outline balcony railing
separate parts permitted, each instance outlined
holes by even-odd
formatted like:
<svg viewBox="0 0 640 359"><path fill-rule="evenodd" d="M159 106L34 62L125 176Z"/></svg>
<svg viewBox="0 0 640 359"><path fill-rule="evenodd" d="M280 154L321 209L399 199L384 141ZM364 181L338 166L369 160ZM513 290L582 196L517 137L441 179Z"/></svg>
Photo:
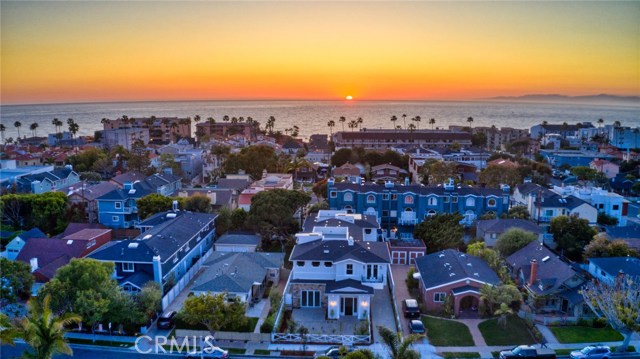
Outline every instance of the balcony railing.
<svg viewBox="0 0 640 359"><path fill-rule="evenodd" d="M361 282L364 283L381 283L383 282L383 278L379 278L362 276Z"/></svg>
<svg viewBox="0 0 640 359"><path fill-rule="evenodd" d="M401 225L415 225L418 223L418 219L414 217L401 217L400 219L399 217L398 223Z"/></svg>

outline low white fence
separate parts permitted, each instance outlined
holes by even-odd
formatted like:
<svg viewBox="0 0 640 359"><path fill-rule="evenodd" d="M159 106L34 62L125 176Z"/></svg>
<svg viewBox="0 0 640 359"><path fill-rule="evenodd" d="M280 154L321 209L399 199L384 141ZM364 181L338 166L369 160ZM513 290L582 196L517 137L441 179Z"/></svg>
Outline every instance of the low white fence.
<svg viewBox="0 0 640 359"><path fill-rule="evenodd" d="M162 299L162 310L164 311L175 299L186 287L191 280L198 272L206 260L213 252L213 248L211 248L202 256L172 288Z"/></svg>
<svg viewBox="0 0 640 359"><path fill-rule="evenodd" d="M370 335L337 335L315 334L307 334L305 335L293 333L272 333L271 339L272 343L310 343L317 344L340 344L348 346L360 344L367 345L371 343L371 339Z"/></svg>

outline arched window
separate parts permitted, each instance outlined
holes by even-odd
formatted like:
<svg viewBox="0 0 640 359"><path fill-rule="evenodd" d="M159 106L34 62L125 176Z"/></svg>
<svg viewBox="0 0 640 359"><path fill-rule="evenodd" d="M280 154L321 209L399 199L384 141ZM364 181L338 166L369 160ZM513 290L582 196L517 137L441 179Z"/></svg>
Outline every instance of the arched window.
<svg viewBox="0 0 640 359"><path fill-rule="evenodd" d="M428 217L432 217L436 215L436 211L434 210L429 210L426 215Z"/></svg>
<svg viewBox="0 0 640 359"><path fill-rule="evenodd" d="M435 197L429 197L428 201L428 205L431 206L433 206L437 205L437 198Z"/></svg>
<svg viewBox="0 0 640 359"><path fill-rule="evenodd" d="M408 212L413 212L413 209L408 207L403 211Z"/></svg>
<svg viewBox="0 0 640 359"><path fill-rule="evenodd" d="M470 207L474 207L475 205L475 198L473 197L468 197L466 200L466 206Z"/></svg>
<svg viewBox="0 0 640 359"><path fill-rule="evenodd" d="M346 212L349 213L353 213L352 208L352 206L348 205L346 206L344 206L344 210L348 211Z"/></svg>
<svg viewBox="0 0 640 359"><path fill-rule="evenodd" d="M497 202L496 201L494 198L489 198L491 199L488 199L487 203L489 207L495 207Z"/></svg>
<svg viewBox="0 0 640 359"><path fill-rule="evenodd" d="M375 196L373 194L369 194L367 197L367 203L375 203Z"/></svg>
<svg viewBox="0 0 640 359"><path fill-rule="evenodd" d="M350 192L346 192L343 197L343 200L346 201L352 201L353 199L353 194Z"/></svg>
<svg viewBox="0 0 640 359"><path fill-rule="evenodd" d="M413 196L409 195L405 196L405 204L412 204L414 203L414 199Z"/></svg>

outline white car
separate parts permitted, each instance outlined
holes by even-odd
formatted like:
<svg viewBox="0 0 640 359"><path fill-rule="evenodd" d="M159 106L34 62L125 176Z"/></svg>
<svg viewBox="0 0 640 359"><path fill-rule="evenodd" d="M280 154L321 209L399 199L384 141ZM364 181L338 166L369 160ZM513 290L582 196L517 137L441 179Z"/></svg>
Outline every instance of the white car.
<svg viewBox="0 0 640 359"><path fill-rule="evenodd" d="M603 346L596 345L594 346L588 346L578 351L574 351L570 353L570 358L575 359L609 359L611 356L611 351L609 346Z"/></svg>

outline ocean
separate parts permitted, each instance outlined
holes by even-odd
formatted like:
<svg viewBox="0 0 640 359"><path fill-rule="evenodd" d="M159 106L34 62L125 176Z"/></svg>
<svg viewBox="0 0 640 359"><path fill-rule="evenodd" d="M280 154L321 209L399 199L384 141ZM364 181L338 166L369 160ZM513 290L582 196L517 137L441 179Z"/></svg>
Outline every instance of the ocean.
<svg viewBox="0 0 640 359"><path fill-rule="evenodd" d="M598 118L603 118L608 125L617 120L627 126L638 126L640 122L640 107L624 105L603 105L587 104L475 101L461 102L431 101L355 101L200 101L144 102L19 105L0 105L0 122L6 126L5 138L17 136L18 132L14 125L15 121L21 121L20 135L32 136L29 126L33 123L38 123L37 136L56 132L50 121L55 117L66 123L67 118L73 118L79 125L79 135L93 135L95 131L102 129L101 118L115 119L124 115L131 117L192 117L198 114L204 120L209 116L221 122L224 115L231 117L251 117L264 125L270 116L275 116L275 130L283 130L297 124L300 129L300 136L306 138L315 133L330 133L327 123L330 119L336 121L334 132L342 129L342 125L338 120L342 115L349 121L362 117L364 128L392 128L390 118L394 115L398 117L396 124L404 126L402 114L406 114L406 124L413 123L424 129L432 128L428 123L430 117L436 120L435 127L446 128L450 125L468 125L467 118L473 117L473 126L487 126L527 128L546 120L550 123L572 123L590 121L596 126ZM416 116L422 117L420 124L409 120ZM349 130L345 123L345 130Z"/></svg>

